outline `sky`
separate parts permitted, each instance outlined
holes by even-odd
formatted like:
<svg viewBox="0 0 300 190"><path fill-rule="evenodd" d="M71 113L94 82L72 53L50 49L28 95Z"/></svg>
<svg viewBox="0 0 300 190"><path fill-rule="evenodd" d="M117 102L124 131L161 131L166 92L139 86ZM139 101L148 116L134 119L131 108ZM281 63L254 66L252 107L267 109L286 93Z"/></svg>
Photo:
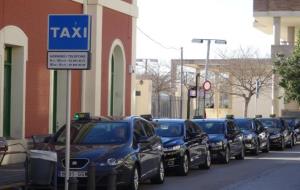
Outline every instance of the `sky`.
<svg viewBox="0 0 300 190"><path fill-rule="evenodd" d="M224 51L229 53L240 48L250 48L258 51L261 57L270 56L272 41L273 37L264 33L253 27L253 0L138 0L139 14L137 21L137 58L150 58L167 61L180 58L180 52L179 48L183 46L184 52L184 59L206 59L207 46L206 43L203 44L191 42L193 38L204 38L223 39L227 41L227 45L215 44L211 44L211 53L210 58L218 58L217 51ZM150 40L145 34L154 39ZM160 46L152 40L162 44Z"/></svg>

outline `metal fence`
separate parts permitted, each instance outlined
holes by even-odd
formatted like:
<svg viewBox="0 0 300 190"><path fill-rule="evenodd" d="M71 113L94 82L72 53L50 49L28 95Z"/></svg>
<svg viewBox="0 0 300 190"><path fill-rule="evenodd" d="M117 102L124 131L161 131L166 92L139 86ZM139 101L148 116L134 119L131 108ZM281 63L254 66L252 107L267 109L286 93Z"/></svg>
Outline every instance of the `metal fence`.
<svg viewBox="0 0 300 190"><path fill-rule="evenodd" d="M158 99L158 96L153 96L152 99L152 111L151 111L154 118L180 118L180 97L173 96L169 95L170 96L165 95L161 95Z"/></svg>
<svg viewBox="0 0 300 190"><path fill-rule="evenodd" d="M152 99L152 108L151 113L154 118L181 118L180 109L181 98L176 96L168 95L161 95L159 100L157 96L153 96ZM194 99L191 99L190 114L191 118L192 117L196 115L202 115L203 109L203 99L199 97L198 100ZM183 99L182 115L182 119L187 117L187 100L185 96ZM198 104L198 106L195 105Z"/></svg>

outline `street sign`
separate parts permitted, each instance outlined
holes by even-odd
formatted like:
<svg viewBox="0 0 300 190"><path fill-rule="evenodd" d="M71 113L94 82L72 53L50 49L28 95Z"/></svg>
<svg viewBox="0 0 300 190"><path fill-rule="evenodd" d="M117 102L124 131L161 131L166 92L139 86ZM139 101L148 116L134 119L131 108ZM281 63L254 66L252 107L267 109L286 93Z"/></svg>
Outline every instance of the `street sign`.
<svg viewBox="0 0 300 190"><path fill-rule="evenodd" d="M48 51L90 51L90 44L91 22L91 16L85 15L79 14L81 15L48 15Z"/></svg>
<svg viewBox="0 0 300 190"><path fill-rule="evenodd" d="M71 70L81 69L82 70L90 69L89 64L90 38L91 28L91 17L87 15L48 15L48 68L58 70L67 69L67 87L66 122L65 163L65 190L68 190L69 186L70 168L70 130L71 124L70 120L71 104Z"/></svg>
<svg viewBox="0 0 300 190"><path fill-rule="evenodd" d="M78 69L82 70L86 70L90 68L89 53L90 52L48 52L48 69L65 69L74 70Z"/></svg>
<svg viewBox="0 0 300 190"><path fill-rule="evenodd" d="M211 89L211 82L207 80L203 83L203 88L206 92L207 91Z"/></svg>
<svg viewBox="0 0 300 190"><path fill-rule="evenodd" d="M196 86L191 87L188 91L189 97L192 98L203 97L204 96L204 92L203 88L198 89L198 90L197 92Z"/></svg>

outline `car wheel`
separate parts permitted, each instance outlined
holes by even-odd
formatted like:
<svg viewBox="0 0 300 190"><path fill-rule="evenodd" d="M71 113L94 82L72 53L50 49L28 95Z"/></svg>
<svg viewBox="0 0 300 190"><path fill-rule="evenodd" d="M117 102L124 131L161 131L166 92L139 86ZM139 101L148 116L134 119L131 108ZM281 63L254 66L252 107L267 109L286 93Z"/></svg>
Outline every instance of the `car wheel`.
<svg viewBox="0 0 300 190"><path fill-rule="evenodd" d="M294 135L293 140L293 146L295 146L297 142L297 136L295 137Z"/></svg>
<svg viewBox="0 0 300 190"><path fill-rule="evenodd" d="M151 179L151 183L157 184L161 184L164 183L165 173L164 164L162 160L160 162L158 171L156 175Z"/></svg>
<svg viewBox="0 0 300 190"><path fill-rule="evenodd" d="M140 175L137 167L136 166L133 168L133 172L131 177L129 186L129 190L137 190L139 189L139 185Z"/></svg>
<svg viewBox="0 0 300 190"><path fill-rule="evenodd" d="M225 154L222 158L222 163L227 164L229 163L230 159L230 148L229 150L228 145L225 150Z"/></svg>
<svg viewBox="0 0 300 190"><path fill-rule="evenodd" d="M286 145L285 146L284 138L282 138L281 141L281 145L280 149L283 150L284 150Z"/></svg>
<svg viewBox="0 0 300 190"><path fill-rule="evenodd" d="M179 167L179 175L184 176L186 176L188 174L189 168L189 158L187 154L188 153L185 153L181 160L181 163Z"/></svg>
<svg viewBox="0 0 300 190"><path fill-rule="evenodd" d="M292 136L289 142L287 147L290 148L294 147L293 146L293 138Z"/></svg>
<svg viewBox="0 0 300 190"><path fill-rule="evenodd" d="M269 141L268 141L265 148L262 150L262 152L267 153L270 151L270 145Z"/></svg>
<svg viewBox="0 0 300 190"><path fill-rule="evenodd" d="M259 153L260 145L258 141L256 142L256 146L254 150L253 149L253 154L257 156Z"/></svg>
<svg viewBox="0 0 300 190"><path fill-rule="evenodd" d="M211 157L209 149L207 152L205 163L200 165L199 168L208 169L210 169L211 165Z"/></svg>
<svg viewBox="0 0 300 190"><path fill-rule="evenodd" d="M245 154L244 144L243 146L242 144L242 148L240 154L236 156L236 159L239 160L244 160Z"/></svg>

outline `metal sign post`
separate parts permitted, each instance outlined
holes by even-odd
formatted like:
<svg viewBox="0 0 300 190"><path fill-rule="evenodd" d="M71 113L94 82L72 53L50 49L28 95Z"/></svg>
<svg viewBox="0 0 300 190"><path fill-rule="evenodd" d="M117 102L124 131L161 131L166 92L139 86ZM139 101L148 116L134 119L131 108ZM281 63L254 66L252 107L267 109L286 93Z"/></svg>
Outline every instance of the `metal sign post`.
<svg viewBox="0 0 300 190"><path fill-rule="evenodd" d="M71 123L70 119L71 105L71 71L69 70L67 70L67 104L66 121L66 143L65 160L65 189L68 190L69 175L70 157L70 133Z"/></svg>
<svg viewBox="0 0 300 190"><path fill-rule="evenodd" d="M67 70L67 91L66 124L66 131L65 154L65 190L68 190L69 186L70 168L70 146L71 110L71 70L86 70L90 69L90 58L89 60L90 52L90 44L91 22L91 17L87 15L49 15L48 20L48 61L47 65L48 69L59 70Z"/></svg>

